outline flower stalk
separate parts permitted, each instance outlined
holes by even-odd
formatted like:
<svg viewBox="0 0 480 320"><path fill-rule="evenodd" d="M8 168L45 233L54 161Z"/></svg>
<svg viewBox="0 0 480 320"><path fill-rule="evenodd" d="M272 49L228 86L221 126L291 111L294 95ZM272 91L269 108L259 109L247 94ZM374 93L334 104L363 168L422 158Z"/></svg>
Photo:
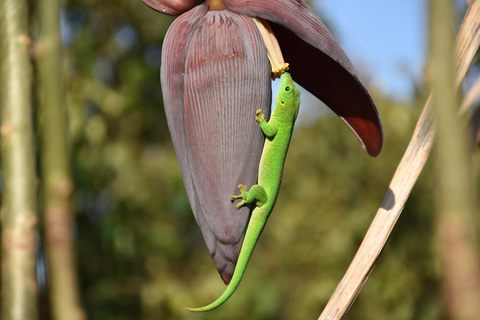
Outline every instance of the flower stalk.
<svg viewBox="0 0 480 320"><path fill-rule="evenodd" d="M207 0L206 3L208 4L209 8L209 10L216 11L224 10L226 9L225 4L223 0Z"/></svg>
<svg viewBox="0 0 480 320"><path fill-rule="evenodd" d="M264 41L266 47L269 60L271 65L272 71L272 79L274 80L281 77L282 74L289 70L289 64L285 62L278 42L273 30L267 20L255 17L251 18L254 20L259 30Z"/></svg>

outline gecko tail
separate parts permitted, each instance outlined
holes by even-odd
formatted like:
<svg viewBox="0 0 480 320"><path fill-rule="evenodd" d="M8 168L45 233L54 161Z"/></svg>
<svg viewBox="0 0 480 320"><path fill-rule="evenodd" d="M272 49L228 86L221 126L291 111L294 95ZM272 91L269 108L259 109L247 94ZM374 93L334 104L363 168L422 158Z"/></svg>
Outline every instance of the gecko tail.
<svg viewBox="0 0 480 320"><path fill-rule="evenodd" d="M223 293L219 298L210 304L203 307L195 308L186 308L187 311L196 312L204 312L214 310L226 302L233 294L238 287L242 279L249 261L259 237L261 234L265 225L268 214L265 214L265 210L271 211L271 207L267 209L262 207L256 207L253 211L250 220L236 266L232 279Z"/></svg>
<svg viewBox="0 0 480 320"><path fill-rule="evenodd" d="M185 310L193 312L205 312L213 310L219 307L225 303L232 295L235 291L239 284L241 279L240 275L239 279L235 279L235 274L234 277L221 296L216 300L210 304L203 307L193 308L185 308Z"/></svg>
<svg viewBox="0 0 480 320"><path fill-rule="evenodd" d="M203 307L193 308L184 308L188 311L195 312L205 312L213 310L219 307L225 303L233 294L238 287L243 277L245 270L247 264L253 250L253 248L246 246L242 246L238 261L231 280L227 287L220 297L219 297L213 302Z"/></svg>

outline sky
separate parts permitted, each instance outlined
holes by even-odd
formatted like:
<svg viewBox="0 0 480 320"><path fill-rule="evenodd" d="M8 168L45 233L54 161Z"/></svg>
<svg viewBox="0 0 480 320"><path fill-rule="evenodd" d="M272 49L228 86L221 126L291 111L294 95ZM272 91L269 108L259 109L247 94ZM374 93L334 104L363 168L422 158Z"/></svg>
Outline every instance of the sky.
<svg viewBox="0 0 480 320"><path fill-rule="evenodd" d="M395 98L408 99L413 97L413 91L412 78L422 82L425 58L427 53L427 40L426 36L428 25L427 8L428 0L403 0L399 1L387 0L314 0L312 5L315 11L326 18L326 22L339 43L352 61L364 82L382 90L386 94Z"/></svg>

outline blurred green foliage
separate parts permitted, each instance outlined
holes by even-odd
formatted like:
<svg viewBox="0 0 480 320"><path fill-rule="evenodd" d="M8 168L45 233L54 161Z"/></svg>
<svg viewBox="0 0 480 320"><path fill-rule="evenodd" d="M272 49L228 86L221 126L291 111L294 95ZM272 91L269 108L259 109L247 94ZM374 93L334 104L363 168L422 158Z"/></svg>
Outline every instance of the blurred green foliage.
<svg viewBox="0 0 480 320"><path fill-rule="evenodd" d="M91 320L175 319L316 319L346 270L388 188L388 184L407 145L423 103L422 99L410 104L391 101L377 94L375 98L384 124L385 138L384 150L376 160L368 157L350 130L336 117L323 117L310 124L297 127L288 156L282 189L276 208L258 245L240 288L228 302L218 310L205 314L192 314L183 310L187 306L199 306L214 300L223 291L224 286L209 256L190 209L165 120L159 77L161 46L165 33L173 18L156 13L137 0L72 0L67 3L62 16L62 27L66 53L67 93L72 157L75 185L75 231L82 301ZM440 295L440 270L435 251L430 168L420 179L388 244L368 282L348 315L347 319L441 319L444 312Z"/></svg>

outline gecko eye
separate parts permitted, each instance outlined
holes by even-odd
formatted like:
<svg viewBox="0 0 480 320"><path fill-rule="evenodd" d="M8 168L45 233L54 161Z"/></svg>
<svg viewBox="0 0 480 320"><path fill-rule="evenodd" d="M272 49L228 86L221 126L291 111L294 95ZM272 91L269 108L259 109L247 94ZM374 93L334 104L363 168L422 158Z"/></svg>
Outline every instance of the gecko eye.
<svg viewBox="0 0 480 320"><path fill-rule="evenodd" d="M285 89L285 91L289 91L290 89L290 87L288 85Z"/></svg>

